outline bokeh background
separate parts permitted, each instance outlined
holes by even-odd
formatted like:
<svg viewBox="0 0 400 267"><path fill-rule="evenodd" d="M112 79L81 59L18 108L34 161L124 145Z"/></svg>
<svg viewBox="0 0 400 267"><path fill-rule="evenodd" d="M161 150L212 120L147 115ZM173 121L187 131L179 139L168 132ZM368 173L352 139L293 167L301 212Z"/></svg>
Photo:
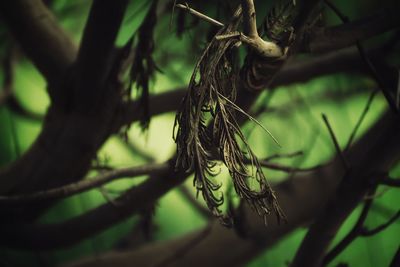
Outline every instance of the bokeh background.
<svg viewBox="0 0 400 267"><path fill-rule="evenodd" d="M276 88L273 92L266 90L260 97L253 111L265 109L257 118L280 141L281 149L258 126L248 122L243 128L255 153L261 158L280 153L304 152L302 156L279 160L281 164L298 167L310 167L326 162L336 153L331 139L321 117L321 112L327 115L340 145L344 147L372 91L377 88L376 83L370 78L356 72L335 74L319 77L305 83ZM141 216L137 215L73 247L54 251L17 251L0 248L0 266L53 266L89 255L97 255L109 250L138 246L144 243L173 238L206 225L207 219L192 203L195 192L192 186L192 178L188 178L184 185L169 192L158 201L154 213L151 234L148 238L140 231ZM14 88L16 98L25 111L21 113L6 105L0 106L0 166L5 166L22 155L34 141L41 129L43 117L49 104L45 81L31 63L17 48ZM185 20L187 28L181 36L177 38L175 18L170 24L172 10L168 10L159 19L155 37L155 60L162 72L157 73L151 84L151 94L183 88L187 85L197 57L206 43L208 25L186 15ZM129 130L127 143L119 136L114 136L107 141L98 153L98 161L115 168L140 165L150 161L162 162L170 158L176 149L172 136L175 113L167 113L152 118L149 129L144 132L138 124L133 124ZM330 266L335 266L341 261L353 266L387 266L399 245L400 235L400 222L398 221L377 236L356 239ZM124 179L107 184L103 189L95 189L61 201L39 220L44 223L60 222L94 208L146 178ZM55 0L48 3L65 29L78 44L91 2L86 0ZM247 267L268 266L287 266L305 234L306 229L299 229L248 263ZM376 200L366 222L366 226L375 226L384 222L398 210L400 199L398 191L381 186L376 195ZM123 45L140 25L152 1L138 0L131 2L118 38L118 45ZM355 1L335 1L342 11L353 20L375 12L385 1L360 0ZM362 135L387 107L384 97L379 93L374 100L357 136ZM216 12L216 1L193 1L192 6L211 16L224 17ZM340 240L352 227L361 211L358 207L346 221L335 240ZM4 58L12 41L5 27L1 24L0 54ZM291 174L266 169L265 174L272 184L288 178ZM273 1L256 1L259 19L266 14ZM326 9L322 11L324 22L330 25L341 23L332 12ZM378 45L394 34L390 32L363 43L367 47ZM229 183L227 172L221 167L220 178L226 191ZM393 176L400 177L400 165L392 170ZM398 62L398 55L391 55L391 62ZM203 200L199 197L198 202L204 206ZM94 170L89 176L96 175ZM0 78L5 78L1 71Z"/></svg>

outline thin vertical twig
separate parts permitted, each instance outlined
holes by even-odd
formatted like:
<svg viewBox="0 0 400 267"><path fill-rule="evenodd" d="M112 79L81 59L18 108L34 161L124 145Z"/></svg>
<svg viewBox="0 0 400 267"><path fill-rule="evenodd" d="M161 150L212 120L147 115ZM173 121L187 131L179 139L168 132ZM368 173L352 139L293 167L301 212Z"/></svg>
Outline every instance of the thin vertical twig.
<svg viewBox="0 0 400 267"><path fill-rule="evenodd" d="M372 103L378 91L379 90L374 90L370 95L364 108L350 136L347 144L344 150L345 151L347 151L353 142L356 135L369 110Z"/></svg>
<svg viewBox="0 0 400 267"><path fill-rule="evenodd" d="M346 170L350 169L349 168L349 166L341 150L337 139L332 128L326 115L324 114L322 114L322 118L328 129L330 135L335 147L336 151L340 158L345 169Z"/></svg>

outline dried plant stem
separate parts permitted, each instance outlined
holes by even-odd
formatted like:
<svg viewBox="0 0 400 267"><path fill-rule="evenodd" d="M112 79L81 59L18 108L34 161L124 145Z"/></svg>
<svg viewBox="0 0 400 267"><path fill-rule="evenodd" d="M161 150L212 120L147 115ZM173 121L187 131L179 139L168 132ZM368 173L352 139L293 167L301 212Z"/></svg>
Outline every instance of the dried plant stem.
<svg viewBox="0 0 400 267"><path fill-rule="evenodd" d="M201 19L214 25L219 27L223 27L224 25L224 24L214 19L207 16L192 8L190 8L188 4L182 5L184 4L176 4L175 6L182 9L187 11L191 14Z"/></svg>

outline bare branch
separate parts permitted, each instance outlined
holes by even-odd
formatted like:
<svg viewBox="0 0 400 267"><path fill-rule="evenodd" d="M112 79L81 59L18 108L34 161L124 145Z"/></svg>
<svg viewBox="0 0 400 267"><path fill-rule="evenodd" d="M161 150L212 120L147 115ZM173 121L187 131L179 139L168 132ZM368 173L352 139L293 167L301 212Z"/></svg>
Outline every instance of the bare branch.
<svg viewBox="0 0 400 267"><path fill-rule="evenodd" d="M40 250L50 250L69 246L75 244L81 240L91 236L127 218L140 211L145 207L150 205L169 190L173 188L185 180L188 174L175 171L175 161L171 160L168 164L167 170L161 171L156 175L151 175L150 178L138 186L133 187L114 200L118 205L116 206L108 202L83 214L60 223L35 225L36 224L4 224L0 229L1 235L0 246L20 248L34 248Z"/></svg>
<svg viewBox="0 0 400 267"><path fill-rule="evenodd" d="M346 146L344 150L348 150L354 140L355 136L365 117L368 112L373 100L376 95L378 91L379 90L373 90L369 97L365 106L357 122L352 131Z"/></svg>
<svg viewBox="0 0 400 267"><path fill-rule="evenodd" d="M330 124L326 115L322 113L322 117L326 126L328 129L330 135L335 147L337 153L342 161L343 166L345 170L349 170L349 166L340 148L340 146L332 128Z"/></svg>
<svg viewBox="0 0 400 267"><path fill-rule="evenodd" d="M165 93L154 95L156 96L151 97L149 107L149 112L150 116L158 115L163 113L176 111L180 104L187 91L185 89L187 88L178 88L175 90L169 91ZM117 120L115 129L119 129L123 125L131 123L132 121L136 121L140 119L140 114L139 110L140 108L140 104L137 100L126 104L121 107L121 114L118 121Z"/></svg>
<svg viewBox="0 0 400 267"><path fill-rule="evenodd" d="M1 1L0 6L0 12L8 26L24 51L31 59L38 69L46 78L50 84L56 84L63 77L64 73L74 60L76 55L76 47L58 24L51 12L47 8L41 0L16 0L14 1ZM51 94L54 88L50 87L49 90Z"/></svg>
<svg viewBox="0 0 400 267"><path fill-rule="evenodd" d="M364 138L370 137L373 131L378 139L385 137L378 146L366 148L358 148L359 160L355 162L350 158L349 162L352 168L348 171L335 195L328 204L323 212L318 216L316 220L310 228L299 249L293 262L293 266L319 266L326 251L335 234L349 214L357 205L371 186L371 178L382 176L382 172L388 171L400 158L400 143L395 140L400 132L399 116L390 113L386 113L387 118L391 118L392 123L387 124L382 121L375 126Z"/></svg>
<svg viewBox="0 0 400 267"><path fill-rule="evenodd" d="M364 224L369 212L374 199L375 198L368 198L365 203L357 221L350 232L334 247L331 251L327 253L323 260L323 265L327 265L328 264L340 254L346 248L350 245L352 241L358 237L361 233ZM374 194L376 190L376 187L370 191L370 194Z"/></svg>
<svg viewBox="0 0 400 267"><path fill-rule="evenodd" d="M396 11L396 7L391 9L386 9L372 16L341 25L324 28L318 28L311 32L303 41L302 48L303 50L317 53L333 51L334 50L344 48L353 45L358 41L361 41L395 28L400 25L400 19Z"/></svg>
<svg viewBox="0 0 400 267"><path fill-rule="evenodd" d="M112 2L105 0L97 0L93 2L87 23L85 27L82 40L77 58L77 68L79 85L77 89L76 100L86 106L90 103L95 103L104 96L104 92L99 91L101 85L103 90L105 90L104 85L112 65L112 57L114 50L114 44L121 24L128 0L121 0Z"/></svg>
<svg viewBox="0 0 400 267"><path fill-rule="evenodd" d="M28 194L4 196L0 196L0 205L21 205L34 202L46 200L63 198L87 191L118 179L129 177L134 177L142 175L150 175L164 172L168 168L168 164L164 163L160 164L149 164L141 166L121 169L113 170L102 173L98 176L60 187Z"/></svg>
<svg viewBox="0 0 400 267"><path fill-rule="evenodd" d="M372 229L362 229L360 235L364 237L368 237L376 234L384 230L395 222L400 218L400 211L399 211L391 217L388 221Z"/></svg>
<svg viewBox="0 0 400 267"><path fill-rule="evenodd" d="M147 204L152 203L163 194L183 181L188 174L175 172L175 160L171 159L168 170L161 175L153 176L139 186L129 190L116 200L120 204L117 209L112 205L107 203L84 214L58 224L42 225L5 225L0 229L2 238L1 242L9 247L23 247L27 248L34 247L38 249L51 249L71 245L104 229L130 216ZM333 164L327 166L310 174L309 179L295 179L286 182L275 188L290 223L286 225L276 225L272 220L267 230L256 214L251 222L257 226L251 230L251 236L257 237L261 244L270 245L282 236L320 212L323 204L331 195L343 173L342 169L338 168L340 161L337 157ZM349 161L354 166L358 166L381 169L385 169L392 165L400 156L398 137L400 126L397 117L390 113L386 113L363 138L347 152ZM245 249L250 253L245 257L251 257L262 247L254 247L253 241L245 242L224 228L216 227L210 234L222 242L235 243L236 249ZM201 252L206 248L208 254L213 249L217 250L208 242L202 243ZM332 213L327 224L328 226L337 219L337 213ZM358 194L354 206L362 196L351 188L351 196L356 193ZM342 196L343 203L348 202L347 193ZM343 209L335 209L336 212L343 212ZM297 204L302 202L301 209ZM239 259L230 256L231 260ZM165 255L165 250L159 256ZM172 254L174 249L169 250ZM239 253L242 257L244 253ZM185 264L184 260L181 264Z"/></svg>
<svg viewBox="0 0 400 267"><path fill-rule="evenodd" d="M337 156L334 161L321 169L306 175L297 175L294 179L281 183L274 188L279 196L279 200L288 218L288 223L280 226L272 220L267 228L252 211L249 207L245 208L247 240L237 236L234 231L229 230L217 223L213 225L210 234L199 244L173 265L177 267L190 266L194 267L209 266L237 266L245 264L256 255L274 244L296 228L309 222L324 210L324 205L334 192L344 172L340 160ZM370 166L374 164L379 169L389 163L400 158L398 146L394 149L387 150L389 144L398 143L397 133L391 134L392 127L398 127L398 121L394 115L387 112L356 144L351 147L347 154L351 166ZM173 255L175 251L191 240L203 230L199 230L169 241L146 245L137 250L118 253L113 252L90 259L86 259L71 266L78 267L87 267L98 266L100 261L105 266L117 263L129 265L133 262L141 266L151 266L161 260ZM229 248L229 253L220 253L223 247ZM331 217L335 219L336 213ZM379 154L370 153L374 151Z"/></svg>
<svg viewBox="0 0 400 267"><path fill-rule="evenodd" d="M275 170L289 173L304 172L309 172L314 171L323 167L323 165L319 165L307 168L294 167L281 165L281 164L272 163L264 160L260 160L260 165L265 168L272 169L270 170Z"/></svg>
<svg viewBox="0 0 400 267"><path fill-rule="evenodd" d="M191 14L201 19L214 25L219 27L223 27L224 25L224 24L218 21L203 14L199 12L192 8L190 8L188 4L182 5L184 4L176 4L178 5L174 5L177 7L187 11Z"/></svg>
<svg viewBox="0 0 400 267"><path fill-rule="evenodd" d="M372 76L375 80L379 86L389 105L392 109L393 111L398 112L397 107L395 101L392 97L389 88L386 86L388 86L383 80L381 76L378 72L375 65L372 62L366 53L364 48L358 39L355 43L361 57L365 63L369 70ZM345 25L346 24L350 22L349 18L342 13L335 5L328 0L325 0L325 2L335 13L342 21Z"/></svg>
<svg viewBox="0 0 400 267"><path fill-rule="evenodd" d="M291 158L301 156L304 154L302 151L295 151L297 152L289 153L283 154L285 153L279 154L275 154L267 157L262 160L266 161L271 161L276 159L287 158Z"/></svg>

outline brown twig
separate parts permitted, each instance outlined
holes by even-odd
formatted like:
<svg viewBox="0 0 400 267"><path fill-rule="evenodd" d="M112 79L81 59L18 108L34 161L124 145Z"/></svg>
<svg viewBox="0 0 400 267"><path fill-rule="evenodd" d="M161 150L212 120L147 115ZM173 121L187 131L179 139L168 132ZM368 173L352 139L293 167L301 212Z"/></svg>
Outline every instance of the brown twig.
<svg viewBox="0 0 400 267"><path fill-rule="evenodd" d="M285 153L276 154L269 156L263 159L265 161L271 161L277 159L288 158L292 158L304 155L303 151L295 151L297 152L289 153L283 154Z"/></svg>
<svg viewBox="0 0 400 267"><path fill-rule="evenodd" d="M224 24L214 19L199 12L192 8L191 9L187 3L185 5L181 4L177 4L174 6L182 9L185 10L191 14L207 22L219 27L223 27L224 25Z"/></svg>
<svg viewBox="0 0 400 267"><path fill-rule="evenodd" d="M63 198L89 190L100 186L115 180L127 177L134 177L142 175L146 175L159 173L165 171L168 167L168 163L162 163L160 164L150 164L137 167L128 168L108 171L101 174L95 178L83 180L78 182L60 187L28 194L4 196L0 196L0 204L5 204L10 205L14 204L21 205L31 202Z"/></svg>
<svg viewBox="0 0 400 267"><path fill-rule="evenodd" d="M378 91L377 90L373 90L369 97L365 106L357 122L352 131L344 151L347 151L351 145L352 144L357 132L365 118L369 110L374 98L376 95Z"/></svg>
<svg viewBox="0 0 400 267"><path fill-rule="evenodd" d="M351 231L335 246L331 251L327 253L322 262L322 265L326 265L328 264L334 259L344 250L350 245L352 241L358 237L361 233L363 228L364 223L367 217L374 199L375 198L370 198L366 200L360 215L356 223L353 227ZM375 190L376 192L376 187L370 191L370 194L374 194Z"/></svg>
<svg viewBox="0 0 400 267"><path fill-rule="evenodd" d="M278 171L290 173L303 172L308 172L317 170L324 166L325 165L318 165L313 167L305 168L295 167L287 166L279 164L268 162L270 161L260 160L260 165L265 168Z"/></svg>
<svg viewBox="0 0 400 267"><path fill-rule="evenodd" d="M367 237L374 235L384 230L395 222L400 218L400 210L392 216L388 221L372 229L367 229L363 228L360 233L360 236Z"/></svg>
<svg viewBox="0 0 400 267"><path fill-rule="evenodd" d="M323 212L314 221L296 254L295 258L293 262L293 266L320 266L324 255L336 233L344 221L371 188L371 178L378 178L382 176L382 172L388 171L399 159L399 148L400 144L397 140L400 129L399 125L390 125L381 124L374 131L376 135L381 137L387 134L389 138L385 138L384 143L369 149L358 147L358 154L359 160L355 160L349 157L352 168L346 172L337 191L326 206ZM387 111L387 116L392 117L395 121L399 121L399 117ZM387 156L392 153L396 153L396 159ZM377 173L376 170L382 170Z"/></svg>
<svg viewBox="0 0 400 267"><path fill-rule="evenodd" d="M349 166L341 150L337 139L332 128L326 115L322 113L322 117L325 124L328 130L335 147L336 151L340 158L342 162L344 169L347 170L349 169Z"/></svg>

